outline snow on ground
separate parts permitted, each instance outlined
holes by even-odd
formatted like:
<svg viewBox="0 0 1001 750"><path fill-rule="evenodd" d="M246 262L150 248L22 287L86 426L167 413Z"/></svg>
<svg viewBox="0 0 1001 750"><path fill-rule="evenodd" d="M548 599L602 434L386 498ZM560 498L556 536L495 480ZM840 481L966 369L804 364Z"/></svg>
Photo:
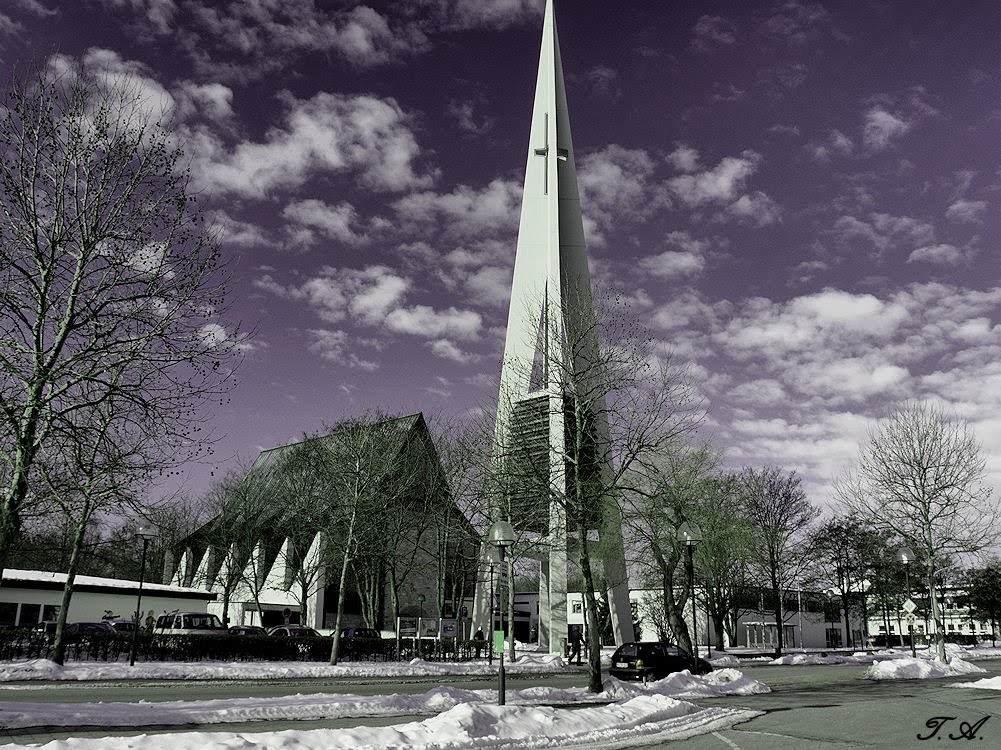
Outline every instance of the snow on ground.
<svg viewBox="0 0 1001 750"><path fill-rule="evenodd" d="M71 662L61 667L50 660L38 659L21 662L0 662L0 682L27 680L72 680L76 681L138 679L249 679L348 677L407 677L449 675L489 675L497 672L497 658L491 666L484 660L459 663L447 662L428 662L417 658L409 662L343 662L335 666L313 662L162 662L138 663L133 667L117 662ZM522 654L515 662L504 665L511 674L570 672L561 656L544 653Z"/></svg>
<svg viewBox="0 0 1001 750"><path fill-rule="evenodd" d="M3 713L4 726L13 729L47 726L75 727L84 726L131 727L245 722L263 720L306 720L435 714L463 703L477 704L496 702L497 694L495 689L466 690L450 687L438 687L421 694L401 694L366 696L350 694L319 694L196 701L77 703L68 704L19 702L6 704ZM505 691L508 705L568 705L622 701L646 695L660 695L674 698L756 694L770 692L769 687L732 669L724 669L702 676L693 676L687 670L646 685L624 682L611 677L606 680L603 693L590 693L584 688L536 687Z"/></svg>
<svg viewBox="0 0 1001 750"><path fill-rule="evenodd" d="M954 676L973 673L981 673L987 670L956 657L951 658L947 665L934 659L924 658L912 658L907 656L873 663L864 673L862 677L874 680L897 679L922 679Z"/></svg>
<svg viewBox="0 0 1001 750"><path fill-rule="evenodd" d="M725 653L713 658L707 659L715 668L726 667L734 667L739 666L740 660L735 656L731 654L725 654Z"/></svg>
<svg viewBox="0 0 1001 750"><path fill-rule="evenodd" d="M867 664L894 659L910 658L910 648L903 649L886 649L873 652L856 652L852 654L827 654L823 652L792 653L767 661L771 665ZM956 644L945 644L947 657L965 660L1001 658L1001 648L980 647L974 648L961 646ZM937 659L937 653L934 647L923 646L916 649L918 659Z"/></svg>
<svg viewBox="0 0 1001 750"><path fill-rule="evenodd" d="M549 748L568 745L594 748L633 745L639 740L648 742L679 739L720 730L761 714L743 709L703 708L662 695L648 694L604 706L564 709L548 707L506 706L463 702L429 719L384 727L359 727L339 729L293 730L260 733L200 732L147 735L125 738L112 737L59 740L40 746L48 750L125 750L133 747L148 750L188 750L194 746L202 750L254 750L267 748L278 750L331 750L337 748L372 750L391 747L400 750L427 750L445 748Z"/></svg>
<svg viewBox="0 0 1001 750"><path fill-rule="evenodd" d="M996 690L1001 690L1001 677L993 677L991 678L985 678L973 682L955 683L950 684L953 687L962 687L983 689Z"/></svg>

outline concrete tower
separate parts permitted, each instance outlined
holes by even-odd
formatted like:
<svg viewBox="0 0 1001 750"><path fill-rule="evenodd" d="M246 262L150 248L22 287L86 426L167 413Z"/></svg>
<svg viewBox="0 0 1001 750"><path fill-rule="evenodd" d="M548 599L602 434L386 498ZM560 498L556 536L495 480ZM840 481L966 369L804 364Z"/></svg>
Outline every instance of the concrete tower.
<svg viewBox="0 0 1001 750"><path fill-rule="evenodd" d="M523 478L495 494L499 499L492 510L493 520L505 519L536 545L520 543L523 553L541 558L539 640L553 652L560 652L567 636L567 586L568 530L565 498L568 494L568 440L573 440L573 413L566 393L580 389L579 379L594 380L597 355L590 281L564 81L552 0L547 0L526 170L495 432L493 458L502 476ZM619 516L610 499L605 497L592 509L588 527L599 532L602 568L609 583L609 604L616 643L633 639ZM487 609L489 573L481 574L474 609L474 624L489 632ZM591 438L607 442L608 424L601 407L589 418ZM589 472L603 474L610 470L607 458L594 460Z"/></svg>

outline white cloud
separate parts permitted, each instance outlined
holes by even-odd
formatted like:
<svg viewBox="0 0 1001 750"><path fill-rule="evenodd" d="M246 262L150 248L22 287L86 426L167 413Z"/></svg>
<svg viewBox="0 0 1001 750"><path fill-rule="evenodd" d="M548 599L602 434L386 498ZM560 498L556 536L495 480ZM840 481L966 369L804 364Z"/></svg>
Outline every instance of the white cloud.
<svg viewBox="0 0 1001 750"><path fill-rule="evenodd" d="M731 21L721 16L701 15L693 28L693 38L691 42L692 49L702 52L710 52L720 47L733 45L736 40L737 26Z"/></svg>
<svg viewBox="0 0 1001 750"><path fill-rule="evenodd" d="M429 12L435 23L442 29L453 31L477 29L488 29L499 30L537 19L541 15L542 3L538 0L409 0L424 12Z"/></svg>
<svg viewBox="0 0 1001 750"><path fill-rule="evenodd" d="M174 94L178 104L178 118L183 120L197 114L204 118L217 123L224 123L234 118L234 112L232 107L233 97L233 89L220 83L199 84L191 81L183 81L175 87Z"/></svg>
<svg viewBox="0 0 1001 750"><path fill-rule="evenodd" d="M435 355L448 360L463 364L479 361L482 357L462 350L451 341L447 339L438 339L428 343L430 348Z"/></svg>
<svg viewBox="0 0 1001 750"><path fill-rule="evenodd" d="M950 204L946 211L946 217L956 223L980 223L987 206L986 201L959 199Z"/></svg>
<svg viewBox="0 0 1001 750"><path fill-rule="evenodd" d="M378 369L378 363L362 359L348 350L348 336L344 331L323 329L307 329L311 341L308 347L309 351L318 355L321 359L345 365L351 368L372 371Z"/></svg>
<svg viewBox="0 0 1001 750"><path fill-rule="evenodd" d="M667 279L688 277L698 275L704 270L705 260L700 256L693 253L672 251L666 251L657 255L644 257L639 262L640 267L654 277Z"/></svg>
<svg viewBox="0 0 1001 750"><path fill-rule="evenodd" d="M433 180L431 175L418 173L416 165L420 150L409 124L409 118L394 100L365 96L354 96L320 93L305 101L290 99L284 127L271 129L263 142L243 141L229 148L216 136L203 129L188 133L188 140L194 156L193 172L199 185L215 195L233 194L253 198L264 198L276 190L297 188L314 175L350 172L357 174L360 184L377 191L398 191L426 186Z"/></svg>
<svg viewBox="0 0 1001 750"><path fill-rule="evenodd" d="M955 265L965 259L965 254L961 250L950 244L938 244L921 247L913 251L908 258L907 262L915 262L922 261L936 264L947 265Z"/></svg>
<svg viewBox="0 0 1001 750"><path fill-rule="evenodd" d="M516 230L522 190L520 185L513 180L495 179L480 191L461 184L450 193L441 194L428 191L415 193L402 198L394 203L394 209L403 221L424 224L439 223L443 232L448 236L461 237L477 237L493 233L513 234Z"/></svg>
<svg viewBox="0 0 1001 750"><path fill-rule="evenodd" d="M471 339L477 336L482 326L482 318L478 313L468 310L460 310L454 307L439 311L425 305L417 305L409 308L399 308L392 311L386 316L385 325L395 332L435 338L448 337L460 339Z"/></svg>
<svg viewBox="0 0 1001 750"><path fill-rule="evenodd" d="M889 112L880 106L875 106L866 111L863 132L863 142L867 149L874 151L886 150L894 141L911 130L912 123L900 116Z"/></svg>
<svg viewBox="0 0 1001 750"><path fill-rule="evenodd" d="M934 227L930 224L913 217L892 215L884 213L871 213L866 222L852 216L842 216L835 223L834 230L841 242L848 243L854 239L864 239L880 252L903 246L917 247L933 243L935 238Z"/></svg>
<svg viewBox="0 0 1001 750"><path fill-rule="evenodd" d="M217 209L208 213L207 217L212 228L223 244L247 247L260 246L271 246L275 243L263 227L253 223L237 219L231 216L223 210Z"/></svg>
<svg viewBox="0 0 1001 750"><path fill-rule="evenodd" d="M471 298L496 307L504 307L510 299L510 290L512 279L512 271L511 267L485 266L472 273L464 282Z"/></svg>
<svg viewBox="0 0 1001 750"><path fill-rule="evenodd" d="M740 157L725 157L715 168L692 175L683 175L672 178L667 182L675 195L689 206L699 206L709 203L726 203L734 200L749 176L755 172L761 161L761 156L754 151L743 151Z"/></svg>
<svg viewBox="0 0 1001 750"><path fill-rule="evenodd" d="M782 211L780 206L766 194L759 190L749 194L745 194L724 209L721 216L743 222L753 224L760 227L775 223L781 220Z"/></svg>
<svg viewBox="0 0 1001 750"><path fill-rule="evenodd" d="M668 162L673 165L676 170L687 173L696 171L700 168L698 151L682 143L677 143L674 151L667 156Z"/></svg>
<svg viewBox="0 0 1001 750"><path fill-rule="evenodd" d="M355 208L346 201L333 206L315 198L291 202L283 210L282 215L294 227L303 231L297 235L304 245L311 245L316 243L315 233L319 233L322 237L352 246L362 245L367 239L364 234L356 230L358 218Z"/></svg>

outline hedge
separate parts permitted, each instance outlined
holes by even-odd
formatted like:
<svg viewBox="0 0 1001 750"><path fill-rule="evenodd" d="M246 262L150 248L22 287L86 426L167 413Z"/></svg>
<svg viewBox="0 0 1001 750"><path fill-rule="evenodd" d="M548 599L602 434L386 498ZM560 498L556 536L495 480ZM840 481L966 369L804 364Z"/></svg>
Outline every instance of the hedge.
<svg viewBox="0 0 1001 750"><path fill-rule="evenodd" d="M293 661L326 662L330 658L331 642L330 637L280 637L253 635L179 635L153 634L143 632L138 635L136 661L154 662L161 661L195 662L200 661ZM428 661L465 661L487 653L487 641L422 640L418 643L411 639L401 639L398 649L396 639L354 639L341 639L339 646L339 661L407 661L418 657ZM67 635L65 661L120 661L128 659L132 645L132 633L89 633ZM0 630L0 660L9 661L52 657L52 637L32 630L13 628Z"/></svg>

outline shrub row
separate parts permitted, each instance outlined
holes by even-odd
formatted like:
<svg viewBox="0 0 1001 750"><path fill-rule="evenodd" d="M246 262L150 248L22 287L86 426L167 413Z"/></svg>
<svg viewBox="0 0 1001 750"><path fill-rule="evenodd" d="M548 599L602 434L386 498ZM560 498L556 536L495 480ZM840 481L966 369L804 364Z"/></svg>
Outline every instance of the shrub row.
<svg viewBox="0 0 1001 750"><path fill-rule="evenodd" d="M329 661L332 642L328 637L219 636L215 635L167 635L139 633L136 656L138 661ZM464 661L486 653L486 641L425 640L401 639L398 649L396 639L341 639L339 659L345 661L408 661L417 657L430 661ZM67 635L66 661L127 661L132 645L132 633L90 633ZM51 637L38 632L21 629L0 629L0 660L51 658L54 645Z"/></svg>

